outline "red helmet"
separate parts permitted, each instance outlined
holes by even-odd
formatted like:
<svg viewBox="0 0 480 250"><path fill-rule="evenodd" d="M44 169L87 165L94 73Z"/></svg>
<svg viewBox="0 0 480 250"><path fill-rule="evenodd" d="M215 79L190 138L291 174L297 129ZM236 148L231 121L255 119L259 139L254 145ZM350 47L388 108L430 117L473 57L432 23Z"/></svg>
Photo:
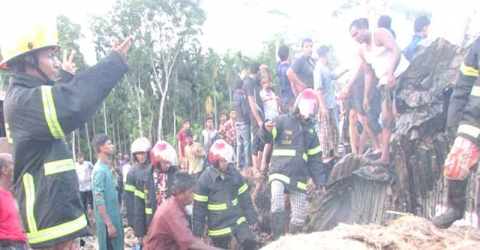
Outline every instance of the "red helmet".
<svg viewBox="0 0 480 250"><path fill-rule="evenodd" d="M133 141L133 142L131 145L131 152L132 154L141 153L146 153L151 150L151 145L150 141L146 138L144 137L140 137Z"/></svg>
<svg viewBox="0 0 480 250"><path fill-rule="evenodd" d="M234 150L232 146L222 139L219 139L214 142L210 149L209 154L209 159L211 164L214 165L218 162L219 159L224 159L228 161L229 163L233 163L234 161Z"/></svg>
<svg viewBox="0 0 480 250"><path fill-rule="evenodd" d="M316 115L318 111L319 104L317 96L315 92L311 89L305 89L298 95L294 104L294 108L295 112L298 109L299 114L309 117Z"/></svg>
<svg viewBox="0 0 480 250"><path fill-rule="evenodd" d="M175 150L168 142L164 141L158 141L153 148L150 153L151 155L151 160L154 166L155 166L161 161L166 161L170 162L171 165L176 166L178 165L177 154Z"/></svg>

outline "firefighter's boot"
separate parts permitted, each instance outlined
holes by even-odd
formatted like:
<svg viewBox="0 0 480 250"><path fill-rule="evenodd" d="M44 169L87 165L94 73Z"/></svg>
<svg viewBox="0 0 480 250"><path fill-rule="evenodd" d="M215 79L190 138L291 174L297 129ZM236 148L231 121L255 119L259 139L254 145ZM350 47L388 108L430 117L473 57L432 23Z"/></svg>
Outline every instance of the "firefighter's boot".
<svg viewBox="0 0 480 250"><path fill-rule="evenodd" d="M300 226L293 224L290 222L289 226L289 230L288 233L294 235L298 233L302 230L303 226Z"/></svg>
<svg viewBox="0 0 480 250"><path fill-rule="evenodd" d="M271 227L272 233L274 240L278 240L279 238L285 234L285 211L278 211L280 212L276 212L272 213Z"/></svg>
<svg viewBox="0 0 480 250"><path fill-rule="evenodd" d="M465 212L466 206L466 189L468 181L467 179L465 180L448 180L447 201L447 210L442 215L438 216L433 219L433 224L440 228L448 228L456 221L463 218Z"/></svg>

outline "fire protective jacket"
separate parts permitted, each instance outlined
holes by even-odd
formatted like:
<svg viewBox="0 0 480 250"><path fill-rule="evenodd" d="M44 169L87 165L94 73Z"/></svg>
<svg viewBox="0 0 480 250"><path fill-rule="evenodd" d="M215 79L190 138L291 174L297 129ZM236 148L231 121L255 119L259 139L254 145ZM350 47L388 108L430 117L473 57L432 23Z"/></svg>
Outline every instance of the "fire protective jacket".
<svg viewBox="0 0 480 250"><path fill-rule="evenodd" d="M157 208L156 184L154 178L154 169L153 165L150 165L149 169L145 171L141 172L141 176L138 176L135 186L134 207L134 233L136 237L143 237L147 234L149 227L154 215ZM179 168L175 166L171 166L167 173L167 187L166 198L169 198L171 195L171 191L175 173L179 172Z"/></svg>
<svg viewBox="0 0 480 250"><path fill-rule="evenodd" d="M142 164L136 161L128 173L125 185L124 202L126 208L127 220L129 226L134 228L134 210L135 212L134 203L134 199L135 195L137 178L143 175L143 172L151 168L151 164L148 160L146 163Z"/></svg>
<svg viewBox="0 0 480 250"><path fill-rule="evenodd" d="M275 126L270 134L263 125L258 135L266 143L274 143L272 154L270 171L269 176L269 181L278 180L284 183L288 190L306 192L307 188L307 179L311 176L316 186L319 187L326 184L327 180L327 169L323 162L318 138L313 126L313 121L307 124L295 116L297 115L291 113L274 118Z"/></svg>
<svg viewBox="0 0 480 250"><path fill-rule="evenodd" d="M458 127L460 122L462 119L462 114L470 99L476 96L472 94L478 93L478 89L474 91L473 87L474 83L479 76L480 66L480 36L474 42L467 51L462 63L460 67L460 72L459 77L454 87L453 93L452 93L449 105L447 121L447 126L452 128ZM479 101L474 99L472 105L476 103L480 105ZM461 129L464 130L465 126Z"/></svg>
<svg viewBox="0 0 480 250"><path fill-rule="evenodd" d="M89 69L74 76L66 72L61 72L63 78L57 85L46 85L42 80L27 74L17 72L11 77L4 103L4 110L8 139L11 145L14 161L14 176L15 190L24 227L31 247L36 248L50 247L56 244L71 240L87 234L87 222L80 196L78 181L75 169L75 163L69 147L64 138L68 134L92 118L104 99L127 72L127 65L118 53L112 51L105 59Z"/></svg>
<svg viewBox="0 0 480 250"><path fill-rule="evenodd" d="M257 222L257 216L253 207L248 186L238 170L229 165L224 178L211 167L206 169L202 174L198 180L194 195L193 218L193 234L197 237L201 238L204 232L206 216L208 216L209 237L221 237L229 235L240 225L247 222L251 225Z"/></svg>
<svg viewBox="0 0 480 250"><path fill-rule="evenodd" d="M460 124L458 128L457 135L467 137L478 145L480 145L480 78L477 78L472 88L470 95L469 100L465 107Z"/></svg>

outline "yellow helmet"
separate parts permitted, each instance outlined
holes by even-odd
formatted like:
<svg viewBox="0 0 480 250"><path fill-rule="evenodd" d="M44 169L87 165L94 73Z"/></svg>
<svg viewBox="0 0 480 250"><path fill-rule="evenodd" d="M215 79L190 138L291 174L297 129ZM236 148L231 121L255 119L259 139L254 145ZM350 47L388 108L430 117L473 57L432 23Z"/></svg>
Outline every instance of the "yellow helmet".
<svg viewBox="0 0 480 250"><path fill-rule="evenodd" d="M8 64L10 62L14 59L31 52L46 48L53 48L55 52L61 48L58 44L58 34L55 22L49 25L44 22L37 22L35 23L31 23L19 29L13 30L4 36L4 40L1 45L1 51L3 59L0 65L0 69L7 70L11 69Z"/></svg>

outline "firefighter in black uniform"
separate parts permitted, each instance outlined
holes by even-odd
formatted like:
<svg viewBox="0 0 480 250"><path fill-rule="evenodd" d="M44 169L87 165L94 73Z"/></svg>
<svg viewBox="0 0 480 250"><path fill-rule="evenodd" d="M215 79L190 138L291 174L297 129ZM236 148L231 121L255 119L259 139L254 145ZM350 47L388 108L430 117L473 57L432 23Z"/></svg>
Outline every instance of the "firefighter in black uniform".
<svg viewBox="0 0 480 250"><path fill-rule="evenodd" d="M324 186L327 181L327 168L322 162L321 152L317 135L314 128L315 122L314 118L318 111L318 100L314 91L310 89L306 89L297 96L294 106L294 112L289 114L283 115L276 118L272 121L266 121L260 131L260 137L267 143L274 143L269 175L269 180L271 187L271 197L272 231L273 237L277 239L284 234L285 205L284 196L285 189L288 190L292 210L292 214L289 226L289 233L292 234L298 233L303 227L307 217L307 204L306 195L308 178L311 177L316 187L325 192ZM265 173L266 169L260 170Z"/></svg>
<svg viewBox="0 0 480 250"><path fill-rule="evenodd" d="M53 21L50 26L33 21L31 26L19 34L18 40L14 37L8 38L15 43L2 45L3 60L0 64L2 70L13 70L4 103L4 110L8 139L12 148L15 168L14 172L15 192L18 200L20 212L29 243L32 248L73 248L79 245L79 237L87 234L87 222L80 196L74 160L64 137L91 119L103 101L128 70L125 60L126 54L131 45L130 37L120 45L115 44L112 51L102 61L85 71L74 76L73 54L68 58L64 57L63 65L56 60L55 53L60 49L57 43L57 31Z"/></svg>
<svg viewBox="0 0 480 250"><path fill-rule="evenodd" d="M174 179L174 175L179 171L176 151L171 145L164 141L158 141L150 152L150 156L152 163L149 168L142 172L136 182L135 187L136 191L134 199L134 235L139 238L139 243L143 246L144 238L147 234L149 226L157 208L168 198L171 196L171 189Z"/></svg>
<svg viewBox="0 0 480 250"><path fill-rule="evenodd" d="M209 160L212 165L204 171L198 180L194 196L193 217L193 234L197 237L202 237L204 232L206 218L208 217L208 233L212 240L214 246L225 249L229 249L229 244L233 234L242 247L245 250L254 249L256 244L253 233L249 225L255 230L257 225L257 216L252 204L249 189L247 184L237 169L233 167L234 157L234 151L232 147L222 139L216 141L210 149L209 156Z"/></svg>
<svg viewBox="0 0 480 250"><path fill-rule="evenodd" d="M463 218L466 208L467 197L466 192L469 176L473 167L477 164L480 159L480 79L479 75L480 67L480 38L477 38L474 43L469 47L460 69L460 77L456 85L450 101L447 124L452 128L458 127L457 132L457 136L444 164L444 176L447 180L447 209L445 213L433 219L433 223L438 227L443 228L449 228L455 221ZM476 211L478 219L477 224L480 229L480 173L476 174Z"/></svg>
<svg viewBox="0 0 480 250"><path fill-rule="evenodd" d="M131 145L131 154L133 155L134 163L127 175L125 186L125 203L127 218L128 225L134 229L134 199L136 190L135 185L138 175L141 175L141 172L149 168L151 165L150 155L151 145L150 141L144 137L140 137L133 141Z"/></svg>

